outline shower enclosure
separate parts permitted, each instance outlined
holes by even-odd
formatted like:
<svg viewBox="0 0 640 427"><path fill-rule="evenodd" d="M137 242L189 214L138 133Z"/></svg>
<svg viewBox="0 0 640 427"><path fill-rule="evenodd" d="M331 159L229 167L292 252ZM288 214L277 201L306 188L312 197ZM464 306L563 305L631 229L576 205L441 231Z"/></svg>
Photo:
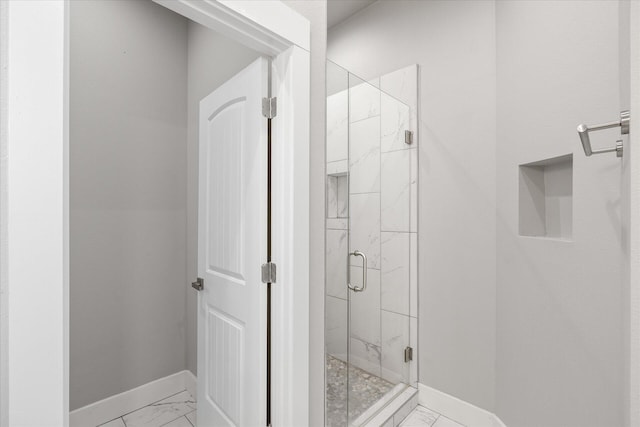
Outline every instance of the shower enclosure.
<svg viewBox="0 0 640 427"><path fill-rule="evenodd" d="M417 136L416 132L417 66L412 66L366 81L331 62L327 62L326 234L326 424L330 426L363 425L404 389L417 381L417 182Z"/></svg>

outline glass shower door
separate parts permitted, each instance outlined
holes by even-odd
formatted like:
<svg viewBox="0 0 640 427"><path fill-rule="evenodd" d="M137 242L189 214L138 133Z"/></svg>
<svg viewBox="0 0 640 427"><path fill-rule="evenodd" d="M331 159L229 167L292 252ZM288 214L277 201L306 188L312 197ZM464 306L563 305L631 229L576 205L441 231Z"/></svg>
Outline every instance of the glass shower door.
<svg viewBox="0 0 640 427"><path fill-rule="evenodd" d="M349 213L348 236L349 291L348 394L349 422L355 425L361 425L374 414L384 401L401 391L409 381L409 363L404 360L405 350L409 345L410 196L410 145L405 143L405 130L409 129L409 107L380 90L380 78L367 82L349 73L349 124L348 179Z"/></svg>
<svg viewBox="0 0 640 427"><path fill-rule="evenodd" d="M379 78L366 82L329 61L327 68L327 170L326 289L326 412L326 424L333 426L361 425L411 382L410 369L411 279L416 280L415 265L417 241L414 212L416 204L417 149L413 144L409 106L381 90L380 85L393 81Z"/></svg>
<svg viewBox="0 0 640 427"><path fill-rule="evenodd" d="M325 393L325 425L335 427L348 425L348 360L348 337L349 309L347 279L347 255L349 250L348 235L349 216L348 205L348 79L348 72L333 63L327 62L327 123L326 170L326 238L325 335L326 384Z"/></svg>

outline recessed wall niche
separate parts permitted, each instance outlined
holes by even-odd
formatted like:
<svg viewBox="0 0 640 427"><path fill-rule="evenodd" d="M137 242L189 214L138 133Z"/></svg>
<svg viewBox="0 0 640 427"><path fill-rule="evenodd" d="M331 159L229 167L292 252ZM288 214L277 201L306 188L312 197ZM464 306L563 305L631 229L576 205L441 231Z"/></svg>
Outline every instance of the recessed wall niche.
<svg viewBox="0 0 640 427"><path fill-rule="evenodd" d="M572 239L572 213L573 195L572 186L573 164L573 155L567 155L521 165L519 167L519 235L524 236L541 237L568 240Z"/></svg>
<svg viewBox="0 0 640 427"><path fill-rule="evenodd" d="M340 173L336 174L331 174L327 176L327 218L348 218L348 205L349 201L348 194L348 174L344 173Z"/></svg>

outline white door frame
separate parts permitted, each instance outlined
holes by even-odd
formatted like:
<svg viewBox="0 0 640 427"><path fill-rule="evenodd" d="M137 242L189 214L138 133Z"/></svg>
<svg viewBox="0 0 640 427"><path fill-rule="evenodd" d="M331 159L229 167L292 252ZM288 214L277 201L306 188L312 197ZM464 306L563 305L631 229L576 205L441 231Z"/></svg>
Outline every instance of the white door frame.
<svg viewBox="0 0 640 427"><path fill-rule="evenodd" d="M68 426L69 360L69 259L68 110L69 88L69 0L35 0L31 1L0 2L0 21L2 32L0 47L0 109L1 115L0 154L0 316L0 426ZM155 0L161 5L275 59L274 91L278 98L278 116L274 121L275 142L285 148L274 156L274 214L275 221L274 258L278 263L278 283L274 287L273 381L274 425L308 425L309 367L308 270L309 260L309 131L310 23L279 0Z"/></svg>
<svg viewBox="0 0 640 427"><path fill-rule="evenodd" d="M628 211L628 240L627 253L628 259L624 260L626 277L623 283L629 287L629 303L623 310L628 312L629 327L628 331L629 346L627 355L628 359L625 371L628 375L628 384L625 420L628 425L632 427L640 426L640 1L630 1L630 8L630 106L631 118L629 140L628 161L629 172L624 179L630 179L624 184L629 190Z"/></svg>

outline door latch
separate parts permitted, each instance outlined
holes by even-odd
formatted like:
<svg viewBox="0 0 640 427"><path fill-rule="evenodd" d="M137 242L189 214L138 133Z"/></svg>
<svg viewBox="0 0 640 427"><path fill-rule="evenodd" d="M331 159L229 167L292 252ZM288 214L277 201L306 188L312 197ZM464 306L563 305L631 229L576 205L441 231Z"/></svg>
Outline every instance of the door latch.
<svg viewBox="0 0 640 427"><path fill-rule="evenodd" d="M191 286L198 291L202 291L204 288L204 280L201 278L197 278L197 280L196 281L191 283Z"/></svg>

